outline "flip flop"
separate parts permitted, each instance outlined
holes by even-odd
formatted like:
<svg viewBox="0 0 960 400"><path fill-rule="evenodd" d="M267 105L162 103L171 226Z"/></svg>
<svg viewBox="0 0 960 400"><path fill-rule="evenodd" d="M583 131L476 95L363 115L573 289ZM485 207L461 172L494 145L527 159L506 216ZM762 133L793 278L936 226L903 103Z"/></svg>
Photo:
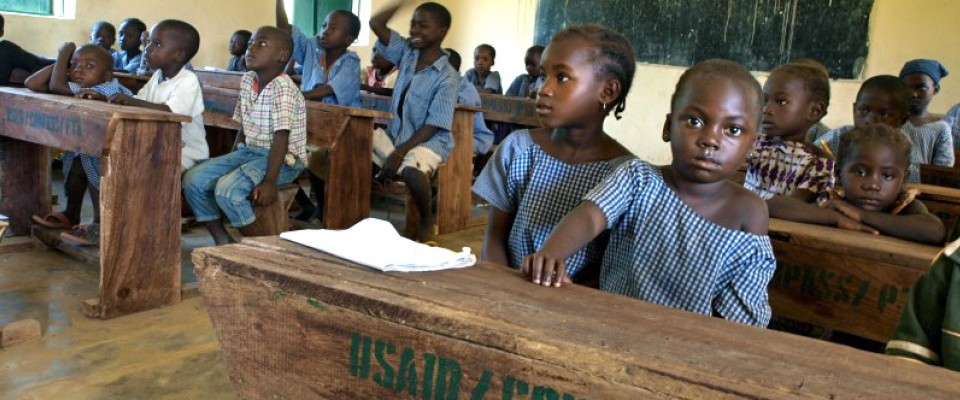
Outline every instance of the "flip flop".
<svg viewBox="0 0 960 400"><path fill-rule="evenodd" d="M70 228L74 225L69 220L62 212L53 212L41 217L38 215L32 215L31 219L35 223L48 228L57 229L66 229Z"/></svg>
<svg viewBox="0 0 960 400"><path fill-rule="evenodd" d="M89 225L76 225L69 231L60 233L59 238L62 240L76 244L86 246L95 246L99 245L99 236L100 230L98 224L91 224Z"/></svg>

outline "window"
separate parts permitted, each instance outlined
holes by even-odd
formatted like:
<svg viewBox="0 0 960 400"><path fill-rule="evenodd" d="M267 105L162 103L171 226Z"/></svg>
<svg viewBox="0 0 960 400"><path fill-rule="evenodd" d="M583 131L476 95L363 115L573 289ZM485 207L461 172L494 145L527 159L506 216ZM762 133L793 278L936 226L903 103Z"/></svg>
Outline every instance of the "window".
<svg viewBox="0 0 960 400"><path fill-rule="evenodd" d="M353 44L364 46L369 43L369 27L367 23L370 17L371 0L292 0L292 23L307 35L314 36L321 31L325 16L332 11L340 9L350 10L360 18L361 24L361 30L358 40Z"/></svg>
<svg viewBox="0 0 960 400"><path fill-rule="evenodd" d="M54 15L54 0L4 0L3 4L0 8L4 11L12 12L16 12L28 14L49 15Z"/></svg>

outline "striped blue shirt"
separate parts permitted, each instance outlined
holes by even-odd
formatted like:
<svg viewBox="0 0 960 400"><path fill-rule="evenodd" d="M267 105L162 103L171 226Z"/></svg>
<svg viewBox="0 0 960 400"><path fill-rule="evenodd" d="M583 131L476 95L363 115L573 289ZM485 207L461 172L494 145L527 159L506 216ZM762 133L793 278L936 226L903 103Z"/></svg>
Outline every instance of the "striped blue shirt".
<svg viewBox="0 0 960 400"><path fill-rule="evenodd" d="M611 232L602 265L600 283L603 290L637 298L641 300L707 315L718 315L735 322L764 327L768 324L771 314L766 288L777 266L769 237L731 230L705 219L684 203L666 183L659 169L641 160L633 160L620 166L599 185L584 197L584 201L591 201L601 209Z"/></svg>
<svg viewBox="0 0 960 400"><path fill-rule="evenodd" d="M301 86L303 91L308 91L324 85L329 85L335 94L321 98L321 103L353 107L360 107L360 58L355 52L348 50L336 60L327 72L321 60L325 53L323 48L319 44L319 37L307 37L303 32L294 27L293 32L294 45L293 58L303 66Z"/></svg>
<svg viewBox="0 0 960 400"><path fill-rule="evenodd" d="M476 181L472 191L499 210L515 216L507 242L507 252L509 265L514 268L520 268L524 256L534 253L540 248L563 217L577 206L585 194L599 183L618 165L634 157L626 156L604 161L580 164L569 164L553 157L536 144L527 130L520 130L508 135L499 146ZM606 240L605 233L565 260L568 274L575 279L581 271L599 268Z"/></svg>
<svg viewBox="0 0 960 400"><path fill-rule="evenodd" d="M490 71L485 79L481 80L475 68L471 68L464 74L463 78L471 82L476 87L481 87L484 89L490 89L494 90L496 94L503 94L503 91L499 72L495 71Z"/></svg>
<svg viewBox="0 0 960 400"><path fill-rule="evenodd" d="M127 51L122 51L113 52L112 57L114 61L113 70L116 71L123 71L127 73L136 73L140 66L143 53L141 52L135 56L129 57Z"/></svg>
<svg viewBox="0 0 960 400"><path fill-rule="evenodd" d="M494 134L486 125L481 112L474 113L473 134L474 150L476 154L482 155L487 153L491 147L495 138ZM460 79L458 93L458 104L481 107L481 100L479 94L476 89L470 82L465 79Z"/></svg>
<svg viewBox="0 0 960 400"><path fill-rule="evenodd" d="M528 97L531 90L539 90L542 86L544 82L544 79L542 75L533 80L529 74L522 74L516 77L509 87L506 93L507 96Z"/></svg>
<svg viewBox="0 0 960 400"><path fill-rule="evenodd" d="M63 163L63 176L68 178L76 157L80 157L82 167L91 186L98 190L100 189L101 168L99 156L82 154L69 151L64 154ZM103 95L108 98L114 94L121 93L128 95L132 95L132 91L121 85L117 79L88 88L83 88L79 84L72 82L68 82L69 89L75 94L85 90L91 90Z"/></svg>
<svg viewBox="0 0 960 400"><path fill-rule="evenodd" d="M403 114L394 116L389 125L387 132L396 146L406 142L423 126L429 125L437 128L435 135L419 145L437 153L445 161L453 149L454 143L451 132L454 109L457 101L458 76L455 70L450 66L446 54L440 57L431 65L416 72L416 67L420 51L411 47L408 40L391 30L390 42L385 44L378 40L376 44L376 51L391 62L398 66L399 72L392 97L392 110L395 115L400 108L401 98L406 92L406 97L403 103Z"/></svg>

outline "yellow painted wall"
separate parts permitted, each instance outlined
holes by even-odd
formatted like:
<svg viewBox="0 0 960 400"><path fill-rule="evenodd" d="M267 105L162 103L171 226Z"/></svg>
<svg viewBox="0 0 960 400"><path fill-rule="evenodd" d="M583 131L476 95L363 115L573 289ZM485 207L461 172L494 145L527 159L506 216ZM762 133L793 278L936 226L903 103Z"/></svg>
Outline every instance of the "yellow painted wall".
<svg viewBox="0 0 960 400"><path fill-rule="evenodd" d="M182 18L198 27L204 39L194 65L224 66L228 59L227 42L232 31L241 27L253 29L261 25L273 23L273 0L233 0L227 8L218 1L169 0L162 1L97 0L78 0L76 20L63 20L7 15L7 38L39 53L52 54L64 40L86 41L89 24L101 18L117 23L127 16L138 16L150 25L164 18ZM960 102L960 41L960 30L954 20L960 13L960 0L876 0L871 18L869 54L864 75L897 74L904 61L914 58L937 58L956 74L943 80L941 94L936 97L931 107L934 112L944 112L953 104ZM472 49L485 41L498 49L496 70L500 71L505 85L523 71L522 59L525 49L532 45L537 0L436 0L449 8L453 15L453 25L444 45L458 50L464 57L464 71L472 65ZM669 110L669 98L683 68L659 65L639 64L623 120L608 118L606 130L638 155L655 163L670 162L669 147L659 139L664 116ZM862 80L839 80L832 82L832 104L824 121L829 127L852 123L851 111L856 92ZM406 36L412 11L417 1L405 8L389 24ZM371 46L353 46L367 64ZM372 0L372 10L377 11L389 0ZM762 83L766 74L757 73Z"/></svg>

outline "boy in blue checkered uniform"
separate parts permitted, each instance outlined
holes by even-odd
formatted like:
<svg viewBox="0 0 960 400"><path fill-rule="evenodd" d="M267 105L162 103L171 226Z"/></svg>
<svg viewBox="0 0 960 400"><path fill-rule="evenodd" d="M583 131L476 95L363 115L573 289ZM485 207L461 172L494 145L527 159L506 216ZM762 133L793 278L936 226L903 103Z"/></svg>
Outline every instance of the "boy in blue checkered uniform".
<svg viewBox="0 0 960 400"><path fill-rule="evenodd" d="M105 101L110 96L117 93L132 94L128 89L119 84L112 74L113 59L105 49L94 44L84 45L78 49L74 43L68 42L61 46L55 63L42 69L28 78L24 84L31 90ZM88 190L93 204L94 216L93 225L77 227L76 232L71 232L72 237L90 237L81 244L96 244L98 240L96 224L100 221L99 199L100 179L100 157L72 152L66 152L63 163L63 169L67 206L63 212L55 212L43 217L34 215L33 220L42 225L54 228L67 228L79 223L84 192Z"/></svg>
<svg viewBox="0 0 960 400"><path fill-rule="evenodd" d="M435 239L430 180L439 166L451 153L454 143L451 133L454 109L457 102L458 75L450 65L441 45L451 25L451 15L444 6L431 2L421 4L415 9L410 25L410 38L405 38L387 27L387 23L406 1L399 1L387 6L370 20L370 28L377 36L376 51L399 68L399 72L391 102L394 115L386 132L380 129L375 130L373 159L388 177L400 176L409 189L420 217L414 238L425 243L436 244Z"/></svg>
<svg viewBox="0 0 960 400"><path fill-rule="evenodd" d="M638 159L625 163L586 196L580 206L565 217L538 252L525 258L523 267L535 284L559 287L566 277L564 259L605 230L611 230L600 275L601 289L655 303L765 328L771 315L766 288L776 265L767 231L768 221L766 205L759 197L727 179L741 164L757 137L763 99L761 87L747 70L738 64L723 60L709 60L697 64L682 75L674 93L663 131L663 139L671 144L673 162L670 166L656 167Z"/></svg>

